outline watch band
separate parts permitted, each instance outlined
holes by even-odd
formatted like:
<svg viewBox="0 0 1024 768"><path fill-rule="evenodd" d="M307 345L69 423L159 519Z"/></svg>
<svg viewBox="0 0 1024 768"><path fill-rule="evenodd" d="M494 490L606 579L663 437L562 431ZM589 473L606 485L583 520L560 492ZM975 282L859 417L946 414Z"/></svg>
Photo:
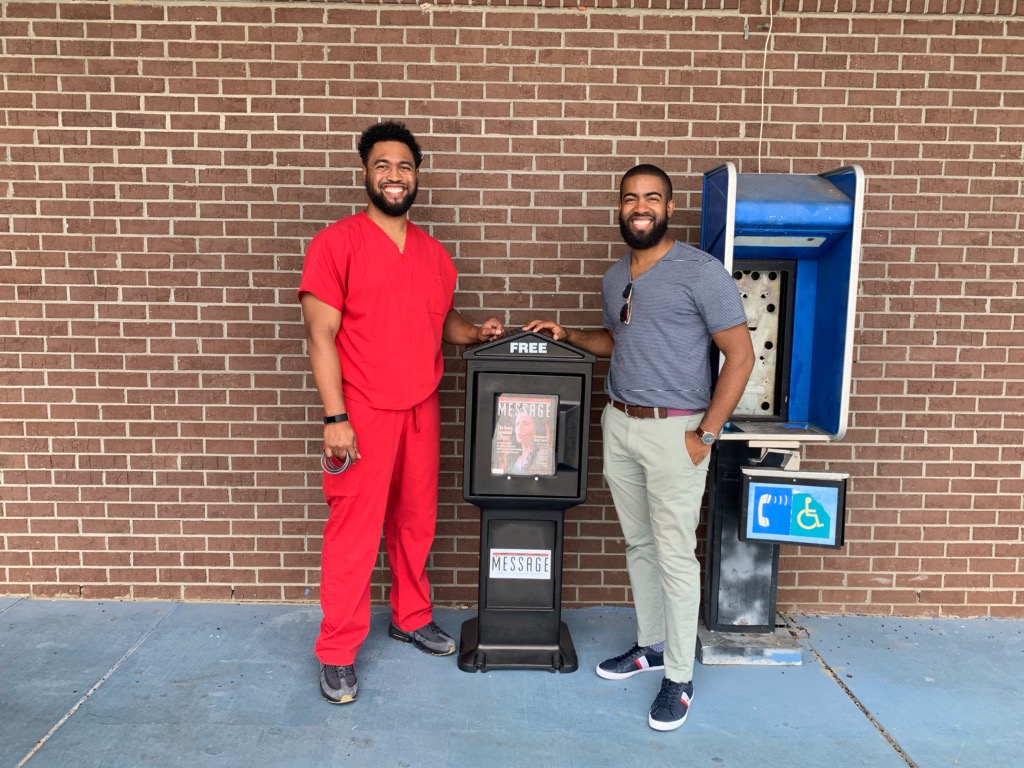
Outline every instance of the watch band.
<svg viewBox="0 0 1024 768"><path fill-rule="evenodd" d="M323 420L325 425L333 423L345 422L349 421L349 417L347 413L340 414L329 416L325 416Z"/></svg>
<svg viewBox="0 0 1024 768"><path fill-rule="evenodd" d="M709 432L703 429L698 425L695 429L697 435L705 445L713 445L717 439L717 435L711 432ZM705 436L709 436L710 440L705 437Z"/></svg>

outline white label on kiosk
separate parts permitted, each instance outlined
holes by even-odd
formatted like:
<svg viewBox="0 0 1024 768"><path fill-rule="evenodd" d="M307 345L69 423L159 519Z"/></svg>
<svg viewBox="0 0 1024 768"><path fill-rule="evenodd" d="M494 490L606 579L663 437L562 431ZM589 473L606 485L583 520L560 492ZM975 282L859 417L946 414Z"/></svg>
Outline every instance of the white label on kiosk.
<svg viewBox="0 0 1024 768"><path fill-rule="evenodd" d="M509 345L509 352L521 354L547 354L548 348L547 342L532 342L511 342Z"/></svg>
<svg viewBox="0 0 1024 768"><path fill-rule="evenodd" d="M551 578L551 550L517 549L490 549L490 567L489 572L490 578L547 580Z"/></svg>

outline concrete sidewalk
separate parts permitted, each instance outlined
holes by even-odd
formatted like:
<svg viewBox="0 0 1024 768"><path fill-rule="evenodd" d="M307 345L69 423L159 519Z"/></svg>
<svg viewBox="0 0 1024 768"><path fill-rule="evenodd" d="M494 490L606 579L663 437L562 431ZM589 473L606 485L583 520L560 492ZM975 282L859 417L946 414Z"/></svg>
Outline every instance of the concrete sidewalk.
<svg viewBox="0 0 1024 768"><path fill-rule="evenodd" d="M1017 768L1024 763L1024 621L792 617L803 649L803 665L784 667L696 667L694 704L687 722L677 731L661 734L647 727L646 712L661 682L655 673L615 683L598 678L592 670L601 659L628 649L634 638L632 612L618 607L563 611L579 656L580 670L570 674L528 670L463 673L454 657L432 658L387 637L387 609L375 609L372 630L358 660L359 700L351 705L333 706L320 699L312 647L321 614L317 606L46 601L0 598L0 766L138 768L145 766L438 766L503 768L545 766L829 767L975 766ZM454 636L475 612L438 609L434 617Z"/></svg>

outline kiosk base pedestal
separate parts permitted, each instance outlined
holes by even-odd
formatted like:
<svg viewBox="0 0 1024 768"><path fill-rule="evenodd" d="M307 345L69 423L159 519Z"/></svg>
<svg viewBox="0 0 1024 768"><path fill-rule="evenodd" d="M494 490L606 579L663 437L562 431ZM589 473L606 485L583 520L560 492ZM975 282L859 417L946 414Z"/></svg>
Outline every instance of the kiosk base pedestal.
<svg viewBox="0 0 1024 768"><path fill-rule="evenodd" d="M485 672L491 669L545 669L552 672L570 673L578 669L578 660L568 628L564 622L559 623L558 645L486 645L479 642L479 618L475 617L466 621L462 625L458 663L460 669L468 672L481 671Z"/></svg>
<svg viewBox="0 0 1024 768"><path fill-rule="evenodd" d="M721 441L713 452L709 474L709 491L704 601L702 617L704 625L717 633L772 634L775 630L779 545L771 543L739 540L740 512L742 504L742 468L759 455L760 451L740 442Z"/></svg>
<svg viewBox="0 0 1024 768"><path fill-rule="evenodd" d="M797 639L784 629L778 629L769 634L759 633L714 632L702 624L698 628L697 658L704 666L727 665L772 666L798 666L802 664L802 648Z"/></svg>

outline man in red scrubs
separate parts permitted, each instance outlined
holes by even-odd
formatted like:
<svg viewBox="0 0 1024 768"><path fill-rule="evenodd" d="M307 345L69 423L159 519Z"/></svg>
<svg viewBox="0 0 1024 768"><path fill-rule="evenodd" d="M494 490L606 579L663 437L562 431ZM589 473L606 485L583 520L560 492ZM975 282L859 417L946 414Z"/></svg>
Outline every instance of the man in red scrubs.
<svg viewBox="0 0 1024 768"><path fill-rule="evenodd" d="M323 535L320 597L324 616L314 650L321 663L321 695L337 704L356 700L355 657L369 630L371 577L383 529L392 579L390 636L435 656L455 653L455 642L433 620L426 563L435 532L439 462L440 416L437 388L443 372L441 341L463 345L498 338L504 331L501 321L493 317L476 327L453 309L456 269L443 246L406 218L415 198L422 155L415 137L401 123L385 122L367 128L358 143L368 201L365 211L336 222L318 233L307 248L299 292L313 376L324 407L324 452L338 463L352 462L342 474L323 474L323 489L330 513Z"/></svg>

